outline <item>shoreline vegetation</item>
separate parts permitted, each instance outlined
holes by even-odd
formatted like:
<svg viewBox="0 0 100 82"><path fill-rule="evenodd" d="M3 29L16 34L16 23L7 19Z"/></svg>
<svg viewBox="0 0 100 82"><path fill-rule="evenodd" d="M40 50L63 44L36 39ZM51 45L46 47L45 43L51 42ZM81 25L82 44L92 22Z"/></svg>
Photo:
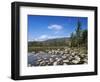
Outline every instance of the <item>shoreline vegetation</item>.
<svg viewBox="0 0 100 82"><path fill-rule="evenodd" d="M87 50L88 52L87 41L87 29L81 29L81 23L78 19L76 30L70 34L70 37L66 37L60 38L51 39L43 41L34 41L28 42L28 53L31 53L31 56L34 55L32 56L37 58L35 60L31 62L28 62L28 66L30 67L31 66L46 66L61 65L71 65L84 64L88 64L88 55L86 54L88 54ZM29 54L28 56L30 56ZM27 60L29 61L29 59Z"/></svg>

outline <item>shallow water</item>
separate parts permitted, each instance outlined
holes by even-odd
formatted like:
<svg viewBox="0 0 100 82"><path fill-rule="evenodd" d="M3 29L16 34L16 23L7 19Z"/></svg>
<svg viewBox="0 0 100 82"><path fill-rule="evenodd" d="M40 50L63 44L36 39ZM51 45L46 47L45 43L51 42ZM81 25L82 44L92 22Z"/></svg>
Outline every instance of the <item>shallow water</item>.
<svg viewBox="0 0 100 82"><path fill-rule="evenodd" d="M51 57L54 56L53 58L61 58L62 55L58 54L58 55L51 55L46 53L44 54L40 54L28 53L28 64L33 65L31 66L36 66L37 64L36 65L37 60L41 59L48 60L50 59L48 58L52 58Z"/></svg>

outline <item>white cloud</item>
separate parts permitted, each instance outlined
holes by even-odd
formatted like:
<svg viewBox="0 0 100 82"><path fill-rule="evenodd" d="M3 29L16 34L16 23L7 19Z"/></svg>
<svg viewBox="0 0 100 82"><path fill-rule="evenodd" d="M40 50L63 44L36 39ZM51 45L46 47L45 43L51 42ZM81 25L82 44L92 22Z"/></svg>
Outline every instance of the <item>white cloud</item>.
<svg viewBox="0 0 100 82"><path fill-rule="evenodd" d="M42 35L38 38L41 39L47 39L49 37L46 35Z"/></svg>
<svg viewBox="0 0 100 82"><path fill-rule="evenodd" d="M34 41L44 41L50 39L61 38L66 36L50 36L46 35L42 35L38 37L33 40Z"/></svg>
<svg viewBox="0 0 100 82"><path fill-rule="evenodd" d="M34 39L36 41L43 41L48 39L48 35L42 35Z"/></svg>
<svg viewBox="0 0 100 82"><path fill-rule="evenodd" d="M48 26L48 29L51 29L57 31L61 30L63 27L62 26L57 24L53 24L53 25Z"/></svg>

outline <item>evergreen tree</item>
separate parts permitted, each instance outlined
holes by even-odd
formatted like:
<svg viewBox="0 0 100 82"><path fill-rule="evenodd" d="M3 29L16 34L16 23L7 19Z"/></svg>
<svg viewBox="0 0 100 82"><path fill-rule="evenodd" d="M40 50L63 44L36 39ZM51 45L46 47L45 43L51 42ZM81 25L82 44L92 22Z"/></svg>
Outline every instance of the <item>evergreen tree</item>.
<svg viewBox="0 0 100 82"><path fill-rule="evenodd" d="M71 43L71 47L78 47L82 46L82 44L86 46L87 44L87 30L82 30L81 27L82 25L80 21L79 20L78 18L77 26L74 34L72 31L70 39Z"/></svg>
<svg viewBox="0 0 100 82"><path fill-rule="evenodd" d="M76 41L77 47L79 47L81 43L81 29L82 31L81 27L81 23L78 18L78 21L76 31Z"/></svg>

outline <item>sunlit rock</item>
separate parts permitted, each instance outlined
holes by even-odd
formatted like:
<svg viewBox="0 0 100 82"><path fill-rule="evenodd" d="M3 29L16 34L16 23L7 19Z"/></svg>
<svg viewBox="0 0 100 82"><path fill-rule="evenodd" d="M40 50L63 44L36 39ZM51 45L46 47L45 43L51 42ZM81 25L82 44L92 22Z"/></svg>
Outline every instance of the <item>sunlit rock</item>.
<svg viewBox="0 0 100 82"><path fill-rule="evenodd" d="M53 64L54 66L57 65L57 61L56 60Z"/></svg>
<svg viewBox="0 0 100 82"><path fill-rule="evenodd" d="M68 60L63 60L64 63L68 63L70 61Z"/></svg>
<svg viewBox="0 0 100 82"><path fill-rule="evenodd" d="M62 58L65 59L67 58L66 55L63 55Z"/></svg>
<svg viewBox="0 0 100 82"><path fill-rule="evenodd" d="M73 56L75 56L75 52L74 52L70 54Z"/></svg>
<svg viewBox="0 0 100 82"><path fill-rule="evenodd" d="M80 62L77 60L72 60L72 63L76 64Z"/></svg>
<svg viewBox="0 0 100 82"><path fill-rule="evenodd" d="M80 57L76 55L75 58L77 61L80 61Z"/></svg>
<svg viewBox="0 0 100 82"><path fill-rule="evenodd" d="M41 61L40 64L40 66L45 66L46 64L46 62L45 61Z"/></svg>
<svg viewBox="0 0 100 82"><path fill-rule="evenodd" d="M68 59L70 60L74 57L71 56L69 56Z"/></svg>

